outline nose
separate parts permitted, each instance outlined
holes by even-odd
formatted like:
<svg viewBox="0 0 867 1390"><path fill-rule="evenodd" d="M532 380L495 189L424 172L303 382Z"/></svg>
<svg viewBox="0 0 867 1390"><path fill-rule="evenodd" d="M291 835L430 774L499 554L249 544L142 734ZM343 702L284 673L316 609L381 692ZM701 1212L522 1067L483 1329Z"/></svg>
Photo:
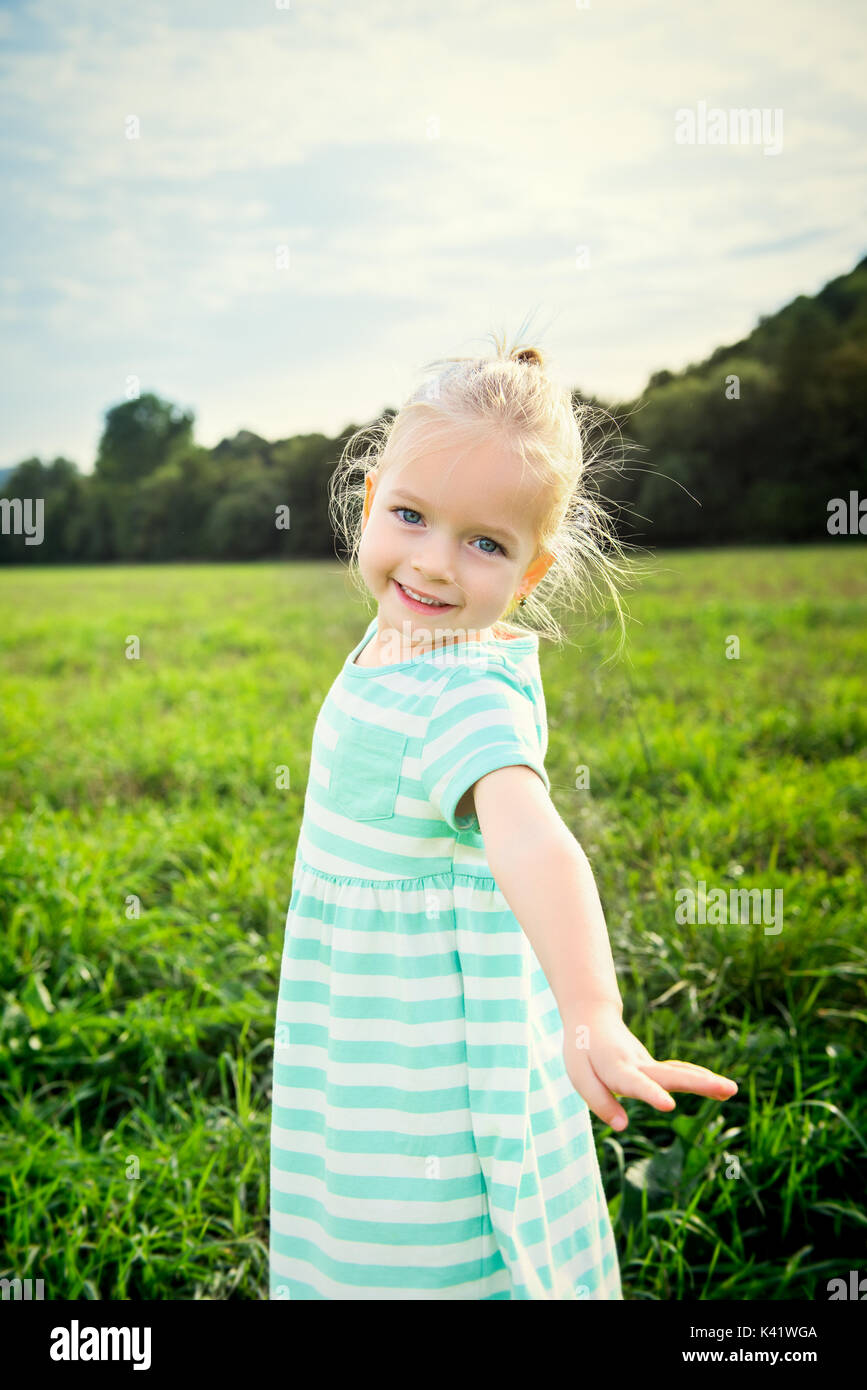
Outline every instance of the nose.
<svg viewBox="0 0 867 1390"><path fill-rule="evenodd" d="M413 556L412 566L419 576L432 583L454 584L454 567L449 545L446 539L431 536L425 539L425 545Z"/></svg>

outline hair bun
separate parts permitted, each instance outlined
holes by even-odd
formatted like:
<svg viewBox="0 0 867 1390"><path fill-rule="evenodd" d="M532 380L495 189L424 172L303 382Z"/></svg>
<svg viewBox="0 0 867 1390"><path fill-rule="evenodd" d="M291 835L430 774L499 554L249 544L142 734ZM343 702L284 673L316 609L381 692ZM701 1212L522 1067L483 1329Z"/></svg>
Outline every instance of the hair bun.
<svg viewBox="0 0 867 1390"><path fill-rule="evenodd" d="M544 365L543 355L535 348L531 347L514 348L510 354L510 360L527 365L533 365L542 368Z"/></svg>

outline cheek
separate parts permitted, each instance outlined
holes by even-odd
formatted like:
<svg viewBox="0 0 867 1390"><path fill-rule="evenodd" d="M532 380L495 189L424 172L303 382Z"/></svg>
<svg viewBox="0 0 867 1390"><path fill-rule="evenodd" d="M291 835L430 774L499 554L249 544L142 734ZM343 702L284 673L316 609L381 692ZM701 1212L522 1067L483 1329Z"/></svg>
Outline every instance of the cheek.
<svg viewBox="0 0 867 1390"><path fill-rule="evenodd" d="M371 515L364 528L360 542L358 556L359 566L374 568L389 563L389 554L390 550L388 532L380 518Z"/></svg>
<svg viewBox="0 0 867 1390"><path fill-rule="evenodd" d="M472 566L474 581L480 591L493 595L511 591L511 586L517 582L514 578L515 566L503 557L487 558L483 556L481 560Z"/></svg>
<svg viewBox="0 0 867 1390"><path fill-rule="evenodd" d="M473 601L488 608L495 608L499 612L505 604L509 592L507 575L505 567L484 564L466 565L460 576L460 581L467 594L472 596Z"/></svg>
<svg viewBox="0 0 867 1390"><path fill-rule="evenodd" d="M371 552L371 547L370 543L371 531L369 522L364 528L361 535L357 556L357 563L362 573L366 575L369 563L369 556Z"/></svg>

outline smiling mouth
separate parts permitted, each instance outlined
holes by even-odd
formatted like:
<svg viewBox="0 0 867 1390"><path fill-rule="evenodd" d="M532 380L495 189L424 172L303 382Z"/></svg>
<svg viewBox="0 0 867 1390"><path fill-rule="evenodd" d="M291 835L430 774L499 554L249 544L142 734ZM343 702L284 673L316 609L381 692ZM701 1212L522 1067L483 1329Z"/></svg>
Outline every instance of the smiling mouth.
<svg viewBox="0 0 867 1390"><path fill-rule="evenodd" d="M394 581L404 594L414 601L422 604L433 609L448 608L456 606L423 594L404 585L395 579Z"/></svg>

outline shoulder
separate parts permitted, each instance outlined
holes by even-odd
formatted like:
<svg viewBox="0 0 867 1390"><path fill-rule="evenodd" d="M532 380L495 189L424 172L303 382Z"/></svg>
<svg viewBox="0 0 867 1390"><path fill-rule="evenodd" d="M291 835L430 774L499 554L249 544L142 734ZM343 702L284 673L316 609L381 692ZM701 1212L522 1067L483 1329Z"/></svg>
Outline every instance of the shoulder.
<svg viewBox="0 0 867 1390"><path fill-rule="evenodd" d="M536 693L532 678L496 653L486 653L477 660L465 659L443 668L432 685L431 721L445 721L484 714L486 710L490 712L508 710L522 714L536 703Z"/></svg>
<svg viewBox="0 0 867 1390"><path fill-rule="evenodd" d="M517 676L509 663L498 653L480 649L476 654L448 658L437 664L437 686L439 691L489 687L502 681L513 682Z"/></svg>

